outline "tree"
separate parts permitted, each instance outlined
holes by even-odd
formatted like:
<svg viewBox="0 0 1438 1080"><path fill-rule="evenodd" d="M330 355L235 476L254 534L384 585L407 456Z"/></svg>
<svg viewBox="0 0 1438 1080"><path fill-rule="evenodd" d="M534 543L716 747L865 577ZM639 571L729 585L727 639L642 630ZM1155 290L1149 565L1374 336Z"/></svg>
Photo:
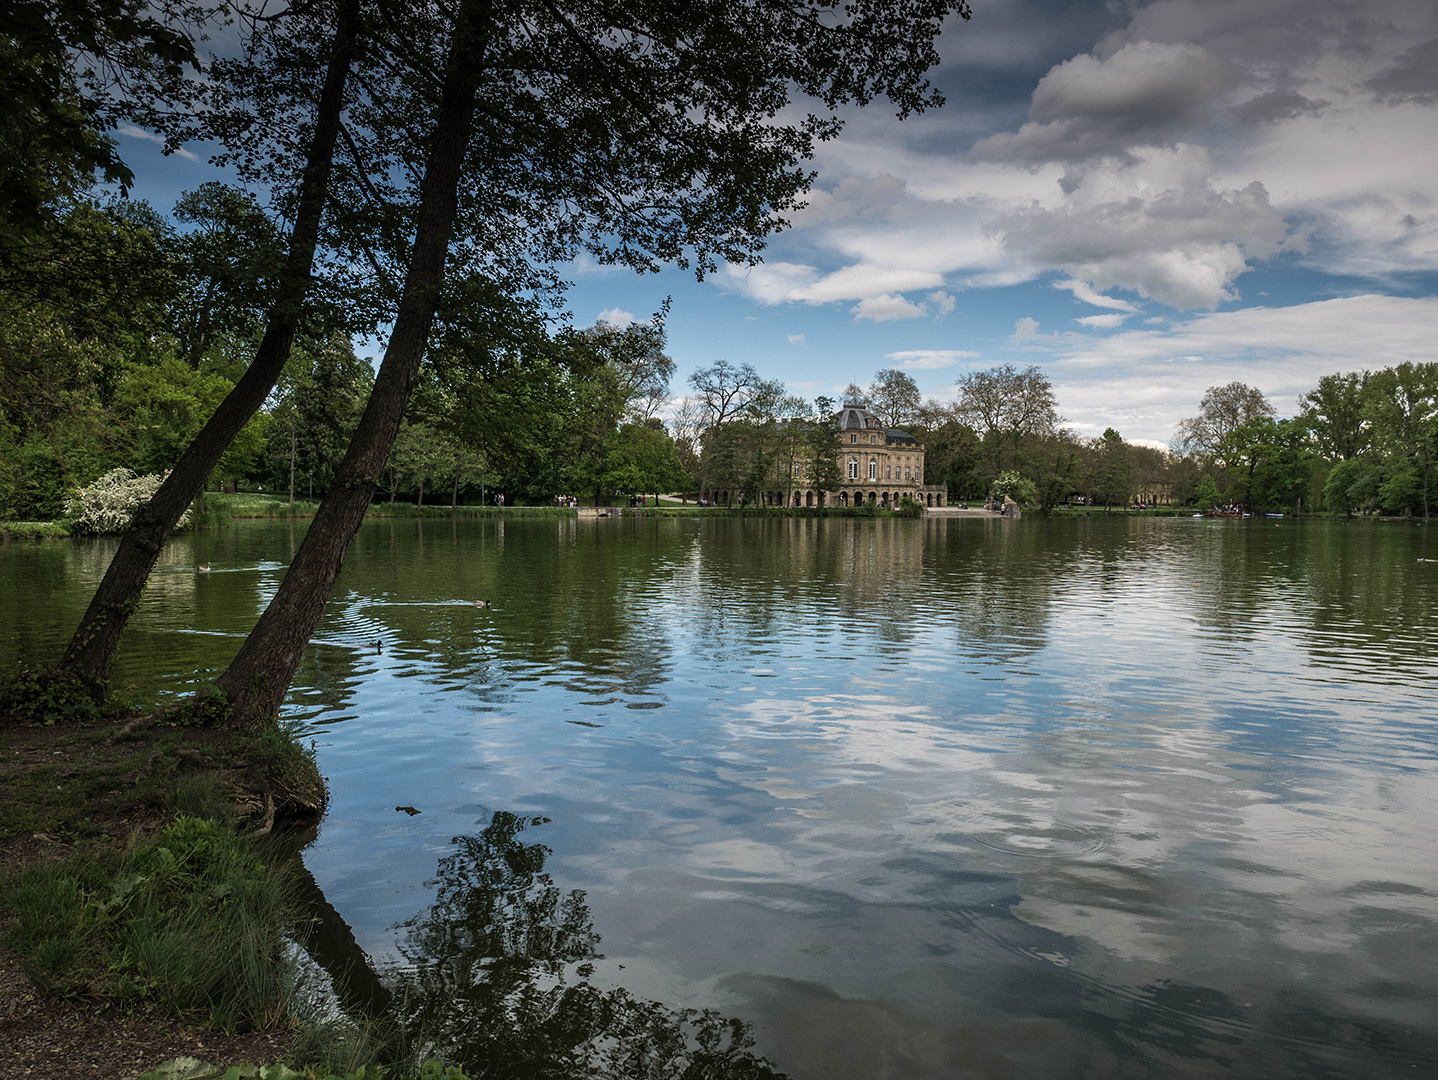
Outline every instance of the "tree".
<svg viewBox="0 0 1438 1080"><path fill-rule="evenodd" d="M1407 362L1365 376L1364 383L1365 417L1372 424L1372 437L1375 448L1385 456L1385 480L1380 490L1385 509L1407 513L1418 507L1427 521L1429 517L1435 452L1438 448L1438 363L1415 364Z"/></svg>
<svg viewBox="0 0 1438 1080"><path fill-rule="evenodd" d="M306 141L284 149L301 163L297 186L290 193L295 210L288 250L264 332L253 362L175 464L149 504L136 513L61 660L61 668L101 692L122 633L167 538L239 432L270 396L287 361L309 292L351 66L358 50L358 0L337 0L333 21L322 79L310 81L321 87ZM251 132L267 129L258 109L231 110L219 117L210 133L242 141L264 137ZM212 65L212 86L225 86ZM263 119L273 119L273 109Z"/></svg>
<svg viewBox="0 0 1438 1080"><path fill-rule="evenodd" d="M872 404L869 395L864 389L855 383L851 382L846 387L842 396L843 405L868 409Z"/></svg>
<svg viewBox="0 0 1438 1080"><path fill-rule="evenodd" d="M1044 440L1039 450L1033 456L1037 502L1040 510L1046 514L1050 512L1074 492L1081 465L1079 447L1071 432L1060 428L1051 438Z"/></svg>
<svg viewBox="0 0 1438 1080"><path fill-rule="evenodd" d="M1368 445L1368 433L1365 424L1365 396L1363 392L1366 373L1348 373L1321 376L1315 389L1299 396L1300 416L1313 433L1318 451L1330 461L1347 461L1361 453Z"/></svg>
<svg viewBox="0 0 1438 1080"><path fill-rule="evenodd" d="M984 371L966 373L956 381L961 395L955 410L960 419L974 428L981 436L997 433L1014 436L1051 434L1059 423L1056 399L1050 382L1039 367L1032 365L1020 371L1010 363Z"/></svg>
<svg viewBox="0 0 1438 1080"><path fill-rule="evenodd" d="M899 369L889 368L877 372L868 392L871 407L888 427L897 427L917 418L922 400L919 389L912 377Z"/></svg>
<svg viewBox="0 0 1438 1080"><path fill-rule="evenodd" d="M195 371L182 359L170 352L153 363L128 362L116 387L109 414L117 429L126 433L122 456L129 467L145 473L162 473L194 437L234 384L217 373ZM217 465L220 475L235 477L251 473L256 460L262 456L270 417L262 413L251 419Z"/></svg>
<svg viewBox="0 0 1438 1080"><path fill-rule="evenodd" d="M1057 432L1060 421L1056 398L1049 380L1035 364L1021 370L1008 363L985 371L970 372L958 378L959 398L954 410L957 418L974 429L980 439L982 453L988 459L989 481L1001 471L1022 469L1026 443L1051 437Z"/></svg>
<svg viewBox="0 0 1438 1080"><path fill-rule="evenodd" d="M1198 416L1181 420L1177 427L1180 438L1188 450L1217 456L1222 461L1220 447L1233 445L1231 436L1236 430L1257 420L1273 416L1275 411L1258 389L1239 382L1234 382L1223 386L1210 387L1203 396Z"/></svg>
<svg viewBox="0 0 1438 1080"><path fill-rule="evenodd" d="M4 0L0 5L0 97L5 103L4 121L0 123L0 249L49 225L56 213L89 188L96 173L127 190L134 175L116 153L116 144L104 134L123 117L127 98L156 91L156 79L183 78L185 68L199 69L190 29L174 16L195 13L176 5L149 6L129 0L70 0L48 3L37 0Z"/></svg>
<svg viewBox="0 0 1438 1080"><path fill-rule="evenodd" d="M1034 482L1022 476L1019 472L1010 470L1000 474L991 487L991 498L996 509L1002 506L1005 497L1011 498L1021 506L1031 504L1037 497L1037 489Z"/></svg>
<svg viewBox="0 0 1438 1080"><path fill-rule="evenodd" d="M574 382L572 393L578 439L573 451L588 468L588 485L593 487L597 503L602 497L611 471L606 457L623 422L643 423L668 396L668 388L675 364L664 352L665 337L661 311L651 323L618 327L602 322L584 331L561 333L557 346Z"/></svg>
<svg viewBox="0 0 1438 1080"><path fill-rule="evenodd" d="M8 246L0 246L0 289L19 309L15 314L27 319L39 314L65 327L68 332L81 339L99 339L123 351L146 350L154 336L165 333L166 313L174 293L173 261L162 246L163 220L146 205L136 203L102 208L90 202L77 202L55 213L44 232L28 234Z"/></svg>
<svg viewBox="0 0 1438 1080"><path fill-rule="evenodd" d="M1315 456L1310 431L1301 419L1282 419L1272 423L1266 442L1266 452L1257 477L1261 498L1260 507L1264 509L1273 506L1291 507L1295 517L1300 513L1302 496L1309 488Z"/></svg>
<svg viewBox="0 0 1438 1080"><path fill-rule="evenodd" d="M687 490L692 479L685 469L674 443L658 420L645 423L626 423L614 434L608 458L607 488L633 493L656 493Z"/></svg>
<svg viewBox="0 0 1438 1080"><path fill-rule="evenodd" d="M436 481L450 480L454 475L453 461L443 440L435 430L423 422L414 423L404 422L401 426L393 447L388 465L395 481L416 492L416 506L423 506L425 487ZM391 503L394 498L394 486L391 490Z"/></svg>
<svg viewBox="0 0 1438 1080"><path fill-rule="evenodd" d="M989 481L981 477L980 460L980 441L974 429L954 419L950 419L927 432L925 440L925 469L929 483L943 483L950 496L975 497L981 498Z"/></svg>
<svg viewBox="0 0 1438 1080"><path fill-rule="evenodd" d="M584 212L557 241L585 236L603 260L648 269L667 259L707 272L721 259L749 261L807 183L797 163L839 129L839 103L887 96L903 114L937 102L923 74L936 59L934 37L948 12L969 13L962 0L854 5L833 21L811 6L684 8L594 4L570 10L551 4L460 2L457 9L433 9L435 19L451 19L433 39L443 50L438 97L414 118L423 120L415 235L395 323L371 399L343 464L273 600L218 684L241 725L274 715L319 617L399 427L444 289L461 188L479 203L505 195L538 212L526 220L548 222L576 207ZM786 123L779 118L795 88L832 112ZM369 131L374 148L397 147L413 124Z"/></svg>
<svg viewBox="0 0 1438 1080"><path fill-rule="evenodd" d="M177 220L193 227L173 239L172 246L180 262L181 289L172 316L181 352L192 368L198 370L201 358L221 334L255 334L271 302L273 288L284 261L284 245L278 230L251 194L210 181L182 195L174 210Z"/></svg>
<svg viewBox="0 0 1438 1080"><path fill-rule="evenodd" d="M1227 433L1224 439L1213 448L1215 455L1238 474L1226 495L1232 501L1260 513L1275 505L1294 506L1307 486L1312 466L1312 456L1307 429L1301 421L1259 416Z"/></svg>
<svg viewBox="0 0 1438 1080"><path fill-rule="evenodd" d="M750 364L735 365L722 359L709 367L697 369L688 378L705 413L704 426L711 427L725 423L744 407L762 382L755 368Z"/></svg>
<svg viewBox="0 0 1438 1080"><path fill-rule="evenodd" d="M301 362L304 366L297 406L299 421L299 466L305 470L317 490L328 490L351 438L374 381L373 368L356 355L348 338L336 333L326 341L306 344Z"/></svg>
<svg viewBox="0 0 1438 1080"><path fill-rule="evenodd" d="M708 425L708 409L700 398L690 395L685 395L674 410L670 422L670 427L678 453L686 471L697 484L701 469L700 452Z"/></svg>
<svg viewBox="0 0 1438 1080"><path fill-rule="evenodd" d="M1194 505L1206 510L1218 505L1221 499L1221 494L1216 483L1210 475L1204 474L1200 479L1194 491Z"/></svg>
<svg viewBox="0 0 1438 1080"><path fill-rule="evenodd" d="M1132 464L1129 449L1118 432L1110 427L1104 431L1102 438L1093 442L1098 458L1092 489L1094 499L1102 501L1107 509L1116 502L1127 506L1133 491Z"/></svg>

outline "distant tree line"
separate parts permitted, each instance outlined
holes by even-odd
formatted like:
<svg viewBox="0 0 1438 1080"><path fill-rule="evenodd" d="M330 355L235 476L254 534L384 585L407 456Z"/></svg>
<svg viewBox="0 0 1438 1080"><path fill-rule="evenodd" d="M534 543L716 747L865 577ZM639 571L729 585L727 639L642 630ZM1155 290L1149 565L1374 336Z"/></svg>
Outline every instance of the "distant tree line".
<svg viewBox="0 0 1438 1080"><path fill-rule="evenodd" d="M801 398L747 364L720 360L691 374L686 395L675 399L662 310L647 322L535 333L501 350L459 321L437 333L376 492L377 499L456 504L504 494L510 502L546 503L561 495L602 502L631 493L727 490L741 499L798 488L835 492L843 483L834 447L836 411L845 403L868 408L888 427L907 429L926 445L925 482L944 485L953 500L1012 497L1042 511L1070 502L1105 507L1154 504L1425 515L1431 511L1438 412L1438 364L1417 364L1321 377L1290 418L1279 418L1259 389L1240 383L1211 387L1168 449L1127 442L1115 429L1086 440L1064 426L1052 384L1038 367L1001 366L962 374L954 401L925 400L909 373L883 368L866 387L851 383L840 397ZM213 182L181 196L168 218L139 201L72 201L45 229L11 237L0 258L0 518L45 519L60 516L74 490L121 466L142 474L167 470L255 356L282 251L279 229L251 195ZM374 368L355 353L345 321L316 303L297 335L293 355L266 403L222 455L211 485L259 487L292 500L326 493L374 384Z"/></svg>

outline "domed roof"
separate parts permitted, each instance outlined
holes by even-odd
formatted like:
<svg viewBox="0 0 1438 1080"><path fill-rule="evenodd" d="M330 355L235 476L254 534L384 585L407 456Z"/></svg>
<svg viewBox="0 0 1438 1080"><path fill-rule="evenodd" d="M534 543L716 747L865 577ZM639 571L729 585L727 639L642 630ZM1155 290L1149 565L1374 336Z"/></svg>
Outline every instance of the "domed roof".
<svg viewBox="0 0 1438 1080"><path fill-rule="evenodd" d="M841 409L838 419L840 428L845 430L879 428L881 425L878 418L868 410L858 406L846 405Z"/></svg>

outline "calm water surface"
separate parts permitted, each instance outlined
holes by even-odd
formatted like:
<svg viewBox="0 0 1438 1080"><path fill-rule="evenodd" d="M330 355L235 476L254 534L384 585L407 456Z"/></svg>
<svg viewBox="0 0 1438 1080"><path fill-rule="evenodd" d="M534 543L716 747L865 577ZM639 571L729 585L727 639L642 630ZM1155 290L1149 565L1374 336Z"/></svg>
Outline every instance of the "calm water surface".
<svg viewBox="0 0 1438 1080"><path fill-rule="evenodd" d="M1066 522L808 520L377 522L365 525L296 682L288 712L315 742L334 802L305 864L378 965L405 960L406 923L435 904L438 869L466 838L516 814L558 890L581 890L600 943L593 981L678 1007L708 1007L753 1022L758 1050L794 1078L1363 1077L1438 1075L1438 547L1421 528L1359 524L1093 518ZM196 671L221 669L273 591L304 525L254 523L180 539L167 551L116 668L138 694L180 690ZM77 619L113 547L100 542L10 546L0 551L0 662L51 660Z"/></svg>

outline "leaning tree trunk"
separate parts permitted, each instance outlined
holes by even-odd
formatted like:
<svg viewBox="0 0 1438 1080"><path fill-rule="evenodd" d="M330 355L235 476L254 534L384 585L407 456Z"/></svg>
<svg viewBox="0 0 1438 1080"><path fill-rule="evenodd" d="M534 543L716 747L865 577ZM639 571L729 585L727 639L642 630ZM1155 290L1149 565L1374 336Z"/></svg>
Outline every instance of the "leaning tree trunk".
<svg viewBox="0 0 1438 1080"><path fill-rule="evenodd" d="M458 187L474 115L481 64L478 35L488 19L476 0L464 0L456 19L454 41L446 63L443 91L423 179L415 242L394 327L368 403L345 457L275 595L226 672L215 683L232 705L232 723L240 727L259 724L277 713L338 576L348 548L359 529L395 439L417 378L438 303L457 204Z"/></svg>
<svg viewBox="0 0 1438 1080"><path fill-rule="evenodd" d="M356 49L359 0L349 0L340 9L332 50L316 114L316 124L302 179L295 223L276 301L254 361L178 461L149 503L138 511L61 660L60 668L83 679L98 691L102 688L128 619L138 605L143 588L165 542L237 434L267 399L287 361L303 304L308 291L341 116L345 87Z"/></svg>

